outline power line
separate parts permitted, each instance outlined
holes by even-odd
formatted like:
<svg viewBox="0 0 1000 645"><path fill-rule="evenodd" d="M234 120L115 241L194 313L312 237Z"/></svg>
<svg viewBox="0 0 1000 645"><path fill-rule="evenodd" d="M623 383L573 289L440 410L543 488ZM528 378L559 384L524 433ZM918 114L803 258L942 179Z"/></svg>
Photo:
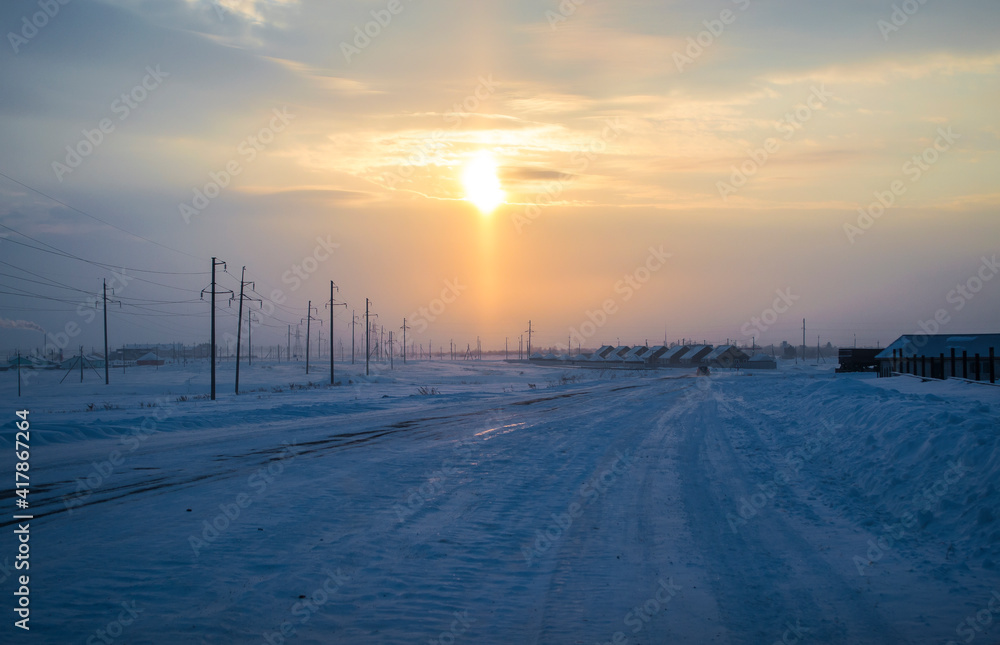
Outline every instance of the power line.
<svg viewBox="0 0 1000 645"><path fill-rule="evenodd" d="M6 242L15 244L39 251L77 260L106 269L166 275L206 275L208 272L176 272L142 269L131 267L119 266L87 259L69 252L19 231L1 222L0 226L44 246L49 247L48 249L41 248L12 239L7 238Z"/></svg>
<svg viewBox="0 0 1000 645"><path fill-rule="evenodd" d="M134 237L168 250L199 260L203 260L203 258L187 253L134 233L68 204L56 198L11 177L0 171L0 176L4 177L10 181L36 193L71 210Z"/></svg>

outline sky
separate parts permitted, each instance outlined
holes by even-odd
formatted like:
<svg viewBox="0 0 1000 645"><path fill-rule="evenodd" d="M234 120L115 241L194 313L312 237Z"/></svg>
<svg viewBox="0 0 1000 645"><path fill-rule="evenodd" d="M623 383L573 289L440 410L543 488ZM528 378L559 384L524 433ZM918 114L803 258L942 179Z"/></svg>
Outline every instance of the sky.
<svg viewBox="0 0 1000 645"><path fill-rule="evenodd" d="M306 317L310 300L317 326L328 332L330 281L336 282L335 334L346 345L352 316L362 316L367 298L378 323L414 344L516 346L531 320L534 347L671 342L801 343L803 318L809 343L876 345L920 330L959 334L998 331L1000 231L998 84L1000 6L994 0L808 3L775 0L663 1L197 0L16 0L0 8L0 349L100 347L104 331L93 298L108 280L110 343L208 342L211 258L220 259L218 288L238 291L245 265L255 345L280 344ZM235 332L237 306L226 294L218 299L220 334Z"/></svg>

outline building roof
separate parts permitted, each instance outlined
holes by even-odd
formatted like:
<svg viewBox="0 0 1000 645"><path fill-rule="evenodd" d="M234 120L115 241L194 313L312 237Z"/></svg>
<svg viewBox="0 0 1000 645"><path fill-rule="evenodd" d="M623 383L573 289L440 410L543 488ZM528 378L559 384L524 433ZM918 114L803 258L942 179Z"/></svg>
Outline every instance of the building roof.
<svg viewBox="0 0 1000 645"><path fill-rule="evenodd" d="M670 348L660 356L660 360L668 360L680 358L684 354L691 348L685 345L678 345Z"/></svg>
<svg viewBox="0 0 1000 645"><path fill-rule="evenodd" d="M641 357L649 351L648 347L644 346L635 346L630 349L626 354L626 358L631 357Z"/></svg>
<svg viewBox="0 0 1000 645"><path fill-rule="evenodd" d="M647 350L642 356L645 359L653 359L658 358L669 350L668 346L662 345L657 345Z"/></svg>
<svg viewBox="0 0 1000 645"><path fill-rule="evenodd" d="M609 345L604 345L597 350L592 358L603 358L615 349Z"/></svg>
<svg viewBox="0 0 1000 645"><path fill-rule="evenodd" d="M623 357L630 351L630 347L622 345L614 348L613 353L619 357Z"/></svg>
<svg viewBox="0 0 1000 645"><path fill-rule="evenodd" d="M149 352L135 360L139 361L155 361L162 360L153 352Z"/></svg>
<svg viewBox="0 0 1000 645"><path fill-rule="evenodd" d="M942 353L949 357L953 348L959 357L964 350L970 357L978 353L982 356L988 356L989 348L993 347L996 353L1000 355L1000 334L957 335L937 334L933 335L917 334L907 334L900 337L877 355L876 359L891 359L893 355L893 350L903 350L904 356L920 355L937 356Z"/></svg>
<svg viewBox="0 0 1000 645"><path fill-rule="evenodd" d="M732 356L739 360L746 360L747 356L742 350L733 345L726 345L717 347L708 354L705 358L708 360L718 360L727 354Z"/></svg>

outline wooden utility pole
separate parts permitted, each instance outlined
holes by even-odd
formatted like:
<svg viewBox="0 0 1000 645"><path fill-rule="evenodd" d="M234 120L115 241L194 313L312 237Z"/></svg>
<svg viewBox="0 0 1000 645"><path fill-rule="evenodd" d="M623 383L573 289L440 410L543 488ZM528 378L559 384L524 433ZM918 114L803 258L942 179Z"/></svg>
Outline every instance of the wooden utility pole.
<svg viewBox="0 0 1000 645"><path fill-rule="evenodd" d="M104 347L105 369L105 382L107 386L109 383L109 366L108 337L107 314L107 293L106 278L103 282L103 300L104 318L103 322L104 328Z"/></svg>
<svg viewBox="0 0 1000 645"><path fill-rule="evenodd" d="M530 359L531 355L530 349L531 349L532 324L529 319L529 326L527 331L528 335L526 358Z"/></svg>
<svg viewBox="0 0 1000 645"><path fill-rule="evenodd" d="M334 290L339 292L339 288L331 279L330 286L330 300L327 304L330 309L330 327L329 331L330 335L330 380L331 386L335 385L334 332L334 322L333 307L338 306L343 306L347 308L347 303L337 303L334 299ZM352 322L352 335L353 333L353 320Z"/></svg>
<svg viewBox="0 0 1000 645"><path fill-rule="evenodd" d="M212 401L216 400L216 357L217 353L216 336L216 295L218 291L216 281L216 267L221 265L226 271L226 263L223 261L219 261L216 257L212 257L211 275L212 277L210 289L211 297L211 353L210 366L211 376L210 397ZM123 374L125 369L125 349L123 345L122 352ZM222 292L233 295L232 291L227 289ZM201 293L202 300L206 290L204 288Z"/></svg>
<svg viewBox="0 0 1000 645"><path fill-rule="evenodd" d="M309 370L310 339L310 332L311 320L314 319L312 315L313 308L309 299L307 307L307 317L303 319L307 323L306 346L305 350L306 358L306 373L308 376ZM322 322L321 319L316 318L317 322Z"/></svg>
<svg viewBox="0 0 1000 645"><path fill-rule="evenodd" d="M252 366L252 358L253 354L252 349L252 324L253 312L248 309L248 320L247 318L248 326L248 365Z"/></svg>
<svg viewBox="0 0 1000 645"><path fill-rule="evenodd" d="M408 327L406 321L406 317L403 320L402 332L403 330L403 339L402 356L404 364L406 364L406 331Z"/></svg>
<svg viewBox="0 0 1000 645"><path fill-rule="evenodd" d="M803 319L803 331L802 354L802 359L804 363L806 359L806 321L807 320Z"/></svg>
<svg viewBox="0 0 1000 645"><path fill-rule="evenodd" d="M245 281L245 265L241 274L241 280L238 313L237 348L235 379L235 394L239 394L240 359L241 349L242 313L244 300L259 301L262 305L262 300L251 298L245 295L245 288L248 284L253 291L255 287L255 283ZM249 317L249 309L248 311L248 319Z"/></svg>
<svg viewBox="0 0 1000 645"><path fill-rule="evenodd" d="M241 344L242 318L243 303L244 299L245 273L245 265L242 270L238 311L238 324L237 341L236 360L235 383L235 394L239 395L239 376L240 366Z"/></svg>

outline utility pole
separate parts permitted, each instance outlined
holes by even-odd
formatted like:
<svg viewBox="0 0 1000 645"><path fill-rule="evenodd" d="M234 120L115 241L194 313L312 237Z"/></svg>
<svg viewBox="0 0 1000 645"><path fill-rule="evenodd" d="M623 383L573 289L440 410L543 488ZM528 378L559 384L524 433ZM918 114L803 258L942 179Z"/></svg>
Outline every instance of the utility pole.
<svg viewBox="0 0 1000 645"><path fill-rule="evenodd" d="M303 319L307 323L306 346L305 350L306 360L306 373L308 376L309 370L310 339L310 328L311 320L314 319L312 315L313 308L309 299L307 307L307 317ZM321 319L316 318L317 322L322 322ZM316 309L317 315L318 313L318 309Z"/></svg>
<svg viewBox="0 0 1000 645"><path fill-rule="evenodd" d="M103 315L104 347L105 371L105 382L107 386L109 384L108 345L107 309L107 292L106 279L103 280L103 309L104 317Z"/></svg>
<svg viewBox="0 0 1000 645"><path fill-rule="evenodd" d="M352 359L351 364L354 365L355 363L355 323L357 318L356 314L356 310L352 309L351 332L352 330L352 341L351 345L352 349Z"/></svg>
<svg viewBox="0 0 1000 645"><path fill-rule="evenodd" d="M226 263L223 261L218 261L216 257L212 257L211 277L212 276L210 291L211 295L211 361L210 359L211 382L210 397L212 401L216 400L216 311L215 301L217 292L216 277L216 267L220 265L226 270ZM125 350L123 345L122 353L123 373L125 368ZM203 300L206 289L202 289L201 297ZM222 292L228 292L232 296L233 292L227 289Z"/></svg>
<svg viewBox="0 0 1000 645"><path fill-rule="evenodd" d="M252 365L252 358L253 354L252 349L252 326L253 312L248 310L248 365Z"/></svg>
<svg viewBox="0 0 1000 645"><path fill-rule="evenodd" d="M406 331L408 327L406 322L406 318L403 318L403 325L401 329L403 330L403 339L402 356L404 364L406 364Z"/></svg>
<svg viewBox="0 0 1000 645"><path fill-rule="evenodd" d="M529 360L531 356L530 348L531 349L532 324L529 319L529 326L527 331L528 335L527 350L526 356Z"/></svg>
<svg viewBox="0 0 1000 645"><path fill-rule="evenodd" d="M104 348L105 370L105 381L106 385L109 384L109 361L108 336L107 303L108 305L106 278L103 283L103 304ZM121 306L120 300L118 303Z"/></svg>
<svg viewBox="0 0 1000 645"><path fill-rule="evenodd" d="M391 329L389 332L389 347L388 352L390 360L390 370L394 369L393 354L393 332Z"/></svg>
<svg viewBox="0 0 1000 645"><path fill-rule="evenodd" d="M371 353L371 336L372 328L370 318L373 316L377 318L379 314L370 314L370 300L366 298L365 322L366 334L365 342L366 364L366 376L369 376L369 364Z"/></svg>
<svg viewBox="0 0 1000 645"><path fill-rule="evenodd" d="M334 299L334 290L339 292L339 288L331 279L330 286L330 300L327 304L330 309L330 380L331 386L335 385L334 346L334 322L333 307L338 306L343 306L347 308L347 303L337 303ZM352 322L352 334L353 332L353 320Z"/></svg>
<svg viewBox="0 0 1000 645"><path fill-rule="evenodd" d="M255 300L262 303L260 299L254 299L244 295L246 285L250 285L252 291L256 285L254 283L245 281L245 265L241 273L241 281L238 312L238 322L236 360L235 387L235 394L239 395L239 382L240 364L241 344L242 316L243 304L244 300Z"/></svg>
<svg viewBox="0 0 1000 645"><path fill-rule="evenodd" d="M803 319L803 334L802 351L802 355L803 363L805 363L806 345L806 319Z"/></svg>

